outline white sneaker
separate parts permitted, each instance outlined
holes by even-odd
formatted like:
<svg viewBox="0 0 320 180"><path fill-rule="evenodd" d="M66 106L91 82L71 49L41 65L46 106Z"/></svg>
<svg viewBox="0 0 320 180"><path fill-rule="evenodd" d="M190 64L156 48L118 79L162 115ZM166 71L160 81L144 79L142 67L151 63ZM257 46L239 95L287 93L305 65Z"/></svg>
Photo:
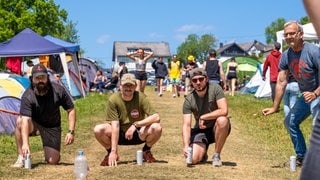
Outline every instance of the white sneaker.
<svg viewBox="0 0 320 180"><path fill-rule="evenodd" d="M214 154L212 158L212 165L218 167L222 166L222 163L220 158L220 154Z"/></svg>
<svg viewBox="0 0 320 180"><path fill-rule="evenodd" d="M24 159L22 155L19 155L17 161L16 160L15 164L12 165L12 167L19 168L24 167Z"/></svg>
<svg viewBox="0 0 320 180"><path fill-rule="evenodd" d="M172 97L175 98L176 96L176 94L173 94Z"/></svg>
<svg viewBox="0 0 320 180"><path fill-rule="evenodd" d="M162 93L159 93L158 96L161 97L162 97Z"/></svg>

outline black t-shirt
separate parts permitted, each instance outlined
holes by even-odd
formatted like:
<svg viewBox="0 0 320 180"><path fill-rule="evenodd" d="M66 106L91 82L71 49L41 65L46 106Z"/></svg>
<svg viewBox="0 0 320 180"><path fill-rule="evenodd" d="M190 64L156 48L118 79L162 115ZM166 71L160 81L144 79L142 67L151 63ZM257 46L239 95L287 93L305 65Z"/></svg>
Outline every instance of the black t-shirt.
<svg viewBox="0 0 320 180"><path fill-rule="evenodd" d="M46 95L42 96L36 96L31 86L26 90L22 96L21 101L20 114L23 116L27 116L33 118L31 119L44 127L50 128L51 127L61 127L61 122L60 105L66 110L74 108L74 104L72 99L64 87L56 83L52 82L52 87Z"/></svg>

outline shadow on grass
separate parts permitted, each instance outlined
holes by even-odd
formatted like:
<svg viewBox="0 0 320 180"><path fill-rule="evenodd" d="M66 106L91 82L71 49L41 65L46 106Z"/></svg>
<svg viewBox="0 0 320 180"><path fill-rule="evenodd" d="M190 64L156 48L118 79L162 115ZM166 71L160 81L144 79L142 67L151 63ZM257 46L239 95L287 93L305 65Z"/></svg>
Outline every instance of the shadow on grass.
<svg viewBox="0 0 320 180"><path fill-rule="evenodd" d="M223 163L222 161L222 165L225 166L233 167L237 166L237 163L235 162L224 161ZM198 164L200 165L203 164L212 164L212 161L207 161L203 163Z"/></svg>
<svg viewBox="0 0 320 180"><path fill-rule="evenodd" d="M137 160L133 160L129 161L121 161L117 162L118 165L125 164L137 164L136 161ZM152 163L168 163L168 161L162 160L156 160ZM148 163L144 161L143 161L143 163Z"/></svg>
<svg viewBox="0 0 320 180"><path fill-rule="evenodd" d="M35 168L39 166L47 165L51 165L46 162L38 162L40 163L36 163L32 164L32 167L30 168ZM65 166L74 166L74 163L69 163L61 162L59 163L58 164L58 165Z"/></svg>

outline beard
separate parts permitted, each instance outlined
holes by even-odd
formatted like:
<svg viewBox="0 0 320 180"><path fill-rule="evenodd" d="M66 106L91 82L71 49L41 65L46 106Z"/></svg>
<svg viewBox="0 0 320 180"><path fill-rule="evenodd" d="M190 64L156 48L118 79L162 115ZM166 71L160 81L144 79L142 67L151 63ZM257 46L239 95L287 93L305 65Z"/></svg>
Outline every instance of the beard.
<svg viewBox="0 0 320 180"><path fill-rule="evenodd" d="M49 81L46 83L42 82L36 83L32 83L34 91L36 95L45 95L48 91L50 88L50 86Z"/></svg>
<svg viewBox="0 0 320 180"><path fill-rule="evenodd" d="M206 90L206 86L200 86L194 89L197 90L195 91L201 92Z"/></svg>

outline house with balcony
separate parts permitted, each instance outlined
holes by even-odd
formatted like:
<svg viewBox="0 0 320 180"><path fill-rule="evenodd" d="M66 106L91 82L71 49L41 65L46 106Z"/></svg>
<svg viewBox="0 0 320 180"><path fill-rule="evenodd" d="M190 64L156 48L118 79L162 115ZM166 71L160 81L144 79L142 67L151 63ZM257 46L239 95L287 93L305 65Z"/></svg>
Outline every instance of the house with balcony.
<svg viewBox="0 0 320 180"><path fill-rule="evenodd" d="M168 63L168 59L171 57L169 44L166 42L144 42L122 41L115 41L113 47L112 61L114 62L113 68L115 72L116 71L120 62L125 62L128 69L128 71L134 71L135 69L135 62L133 61L128 57L125 55L129 52L132 52L138 50L136 49L142 48L146 51L150 51L154 52L154 55L148 61L146 67L146 71L149 72L153 72L154 70L151 65L153 61L159 58L159 57L163 57L163 61L167 64Z"/></svg>

